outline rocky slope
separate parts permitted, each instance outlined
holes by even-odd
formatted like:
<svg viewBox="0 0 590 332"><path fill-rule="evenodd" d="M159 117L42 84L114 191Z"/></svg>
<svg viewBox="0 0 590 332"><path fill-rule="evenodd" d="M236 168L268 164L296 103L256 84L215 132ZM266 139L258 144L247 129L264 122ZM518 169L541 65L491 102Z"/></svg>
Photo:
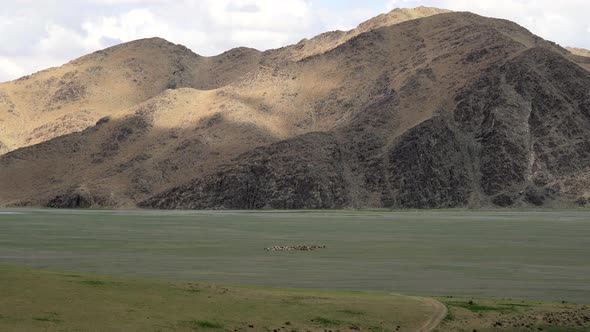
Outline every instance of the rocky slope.
<svg viewBox="0 0 590 332"><path fill-rule="evenodd" d="M584 68L590 71L590 50L579 48L575 48L567 47L569 48L565 48L571 53L570 59L578 64Z"/></svg>
<svg viewBox="0 0 590 332"><path fill-rule="evenodd" d="M469 13L453 13L424 7L413 10L396 10L373 19L348 32L332 32L281 49L262 52L249 49L236 49L209 59L157 38L125 44L75 60L63 67L36 74L29 78L0 85L0 125L15 129L15 109L27 127L0 136L5 154L0 157L0 204L63 207L87 207L92 206L170 208L328 208L361 207L423 208L501 206L565 206L585 203L590 195L590 76L583 59L509 21L486 18ZM56 95L69 97L57 109L47 109ZM50 79L57 76L45 94L37 85ZM102 75L87 74L100 63Z"/></svg>
<svg viewBox="0 0 590 332"><path fill-rule="evenodd" d="M590 57L590 50L579 48L567 47L566 49L575 55L587 57Z"/></svg>
<svg viewBox="0 0 590 332"><path fill-rule="evenodd" d="M156 96L167 89L190 87L198 89L212 89L227 84L251 69L258 61L261 52L247 49L238 49L210 58L200 57L182 45L175 45L159 38L152 38L112 47L77 59L61 67L48 69L13 81L0 84L0 138L5 152L42 142L58 136L80 131L93 125L100 119L106 116L115 116L120 113L127 114L127 109Z"/></svg>

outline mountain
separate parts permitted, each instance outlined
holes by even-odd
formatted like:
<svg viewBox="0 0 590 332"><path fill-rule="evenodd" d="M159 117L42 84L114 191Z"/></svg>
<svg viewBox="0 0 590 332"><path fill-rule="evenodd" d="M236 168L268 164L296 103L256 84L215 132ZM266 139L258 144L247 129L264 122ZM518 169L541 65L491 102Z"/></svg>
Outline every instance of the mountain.
<svg viewBox="0 0 590 332"><path fill-rule="evenodd" d="M584 68L590 71L590 50L579 48L574 48L568 47L567 50L571 53L570 58L572 60Z"/></svg>
<svg viewBox="0 0 590 332"><path fill-rule="evenodd" d="M417 208L512 206L567 206L586 203L590 192L590 77L586 59L537 36L514 23L467 13L422 7L392 11L372 19L347 32L329 32L291 46L262 52L245 48L234 49L215 57L200 57L184 47L155 38L123 44L79 58L63 66L0 85L0 137L6 153L0 157L0 204L14 206L196 208L329 208L364 207Z"/></svg>
<svg viewBox="0 0 590 332"><path fill-rule="evenodd" d="M258 51L241 50L243 57L237 58L231 52L210 58L200 57L185 47L173 44L159 38L153 38L120 45L85 56L58 68L53 68L9 82L0 84L0 141L4 151L8 151L46 141L53 138L82 130L91 126L105 116L116 116L120 113L127 114L126 110L158 95L167 89L189 86L198 89L213 89L224 85L238 77L257 63Z"/></svg>
<svg viewBox="0 0 590 332"><path fill-rule="evenodd" d="M347 31L332 31L321 34L309 40L305 39L294 45L288 46L278 50L273 50L270 52L275 60L286 60L297 61L312 56L324 53L337 47L342 44L359 35L378 28L389 26L405 22L411 20L451 12L447 10L430 7L421 6L413 9L397 8L387 13L379 15L360 24L354 29Z"/></svg>
<svg viewBox="0 0 590 332"><path fill-rule="evenodd" d="M567 47L566 49L571 53L575 55L586 57L590 57L590 50L579 48Z"/></svg>

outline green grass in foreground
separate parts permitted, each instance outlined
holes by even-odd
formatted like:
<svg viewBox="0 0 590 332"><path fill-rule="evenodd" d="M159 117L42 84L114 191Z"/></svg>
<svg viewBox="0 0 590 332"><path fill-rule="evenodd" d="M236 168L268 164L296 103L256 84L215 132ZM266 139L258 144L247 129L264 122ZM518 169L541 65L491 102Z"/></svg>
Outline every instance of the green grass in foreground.
<svg viewBox="0 0 590 332"><path fill-rule="evenodd" d="M480 332L493 331L539 331L562 332L578 332L590 330L590 307L582 304L539 302L503 299L483 299L448 297L437 298L448 307L448 314L436 331L476 331Z"/></svg>
<svg viewBox="0 0 590 332"><path fill-rule="evenodd" d="M359 328L366 331L394 331L399 325L403 331L413 331L429 318L432 309L417 298L366 292L320 291L257 287L223 286L206 283L171 281L130 277L117 277L16 267L0 266L0 331L237 331L324 331L324 329L346 331Z"/></svg>
<svg viewBox="0 0 590 332"><path fill-rule="evenodd" d="M243 331L279 331L283 332L328 331L414 331L432 316L432 308L419 298L378 293L292 289L246 286L230 286L183 281L169 281L143 278L106 276L87 273L76 273L18 267L0 266L0 331ZM454 297L439 297L450 311L436 331L528 331L577 332L590 330L590 306L577 304L522 301L503 299L481 299Z"/></svg>
<svg viewBox="0 0 590 332"><path fill-rule="evenodd" d="M5 266L0 266L0 331L282 331L410 331L414 331L433 314L431 306L423 303L420 298L378 293L292 289L245 286L226 286L214 284L129 277L119 277ZM590 330L590 308L586 305L563 303L520 301L501 299L479 299L455 297L439 297L450 311L436 331L548 331L557 332Z"/></svg>

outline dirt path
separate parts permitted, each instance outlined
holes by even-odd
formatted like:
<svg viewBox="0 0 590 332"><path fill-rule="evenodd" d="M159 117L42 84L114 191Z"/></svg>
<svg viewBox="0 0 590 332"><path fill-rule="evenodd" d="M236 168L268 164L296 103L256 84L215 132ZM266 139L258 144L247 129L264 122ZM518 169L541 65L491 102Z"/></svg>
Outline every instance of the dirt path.
<svg viewBox="0 0 590 332"><path fill-rule="evenodd" d="M447 310L446 306L442 303L434 299L430 298L415 298L418 300L432 307L434 312L430 319L423 324L416 332L429 332L434 330L447 315Z"/></svg>

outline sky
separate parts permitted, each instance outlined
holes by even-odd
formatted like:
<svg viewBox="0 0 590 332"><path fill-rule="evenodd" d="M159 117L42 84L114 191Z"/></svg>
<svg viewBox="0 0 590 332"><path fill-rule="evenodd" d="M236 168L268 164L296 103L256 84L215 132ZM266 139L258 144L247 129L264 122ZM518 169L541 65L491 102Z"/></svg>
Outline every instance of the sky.
<svg viewBox="0 0 590 332"><path fill-rule="evenodd" d="M88 53L120 43L142 38L157 36L186 46L201 55L215 55L234 47L245 46L262 50L284 46L326 31L351 29L363 21L384 12L400 7L410 8L422 5L462 11L470 11L481 15L508 19L516 22L542 37L556 42L563 46L590 48L590 0L366 0L362 1L342 0L17 0L0 0L0 82L14 79L48 67L57 66Z"/></svg>

